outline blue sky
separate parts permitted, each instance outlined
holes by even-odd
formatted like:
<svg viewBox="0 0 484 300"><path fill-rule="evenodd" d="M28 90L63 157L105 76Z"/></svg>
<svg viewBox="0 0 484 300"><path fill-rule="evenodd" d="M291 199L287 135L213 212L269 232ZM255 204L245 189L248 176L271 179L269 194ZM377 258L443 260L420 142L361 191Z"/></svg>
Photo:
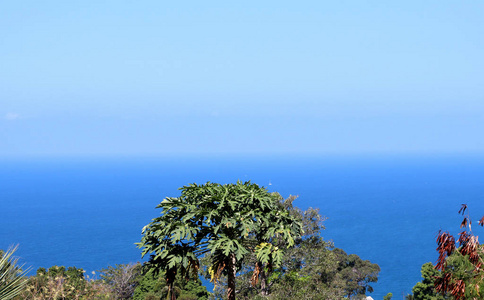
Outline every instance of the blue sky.
<svg viewBox="0 0 484 300"><path fill-rule="evenodd" d="M86 1L11 1L0 3L0 156L130 155L207 154L431 154L483 154L484 147L484 1L260 1Z"/></svg>

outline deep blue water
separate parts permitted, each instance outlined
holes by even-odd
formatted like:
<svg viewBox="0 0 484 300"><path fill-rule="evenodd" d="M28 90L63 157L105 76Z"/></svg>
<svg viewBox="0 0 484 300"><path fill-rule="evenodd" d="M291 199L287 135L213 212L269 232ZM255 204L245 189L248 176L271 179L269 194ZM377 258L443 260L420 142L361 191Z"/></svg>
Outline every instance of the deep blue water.
<svg viewBox="0 0 484 300"><path fill-rule="evenodd" d="M484 213L484 157L386 157L334 158L328 157L226 157L180 158L56 159L16 159L0 161L0 250L16 243L20 245L18 254L26 265L35 269L55 265L76 266L92 271L116 264L140 261L140 253L133 243L140 241L142 227L159 214L154 208L165 196L179 196L178 188L191 182L202 183L209 181L223 183L250 180L285 196L300 195L294 204L302 208L318 207L327 218L324 239L334 241L335 246L378 264L382 269L372 297L379 299L391 291L398 300L402 294L410 293L413 286L420 278L420 267L424 262L436 262L435 237L440 228L456 233L462 217L457 214L461 203L467 203L476 222ZM475 233L479 234L484 229L475 227Z"/></svg>

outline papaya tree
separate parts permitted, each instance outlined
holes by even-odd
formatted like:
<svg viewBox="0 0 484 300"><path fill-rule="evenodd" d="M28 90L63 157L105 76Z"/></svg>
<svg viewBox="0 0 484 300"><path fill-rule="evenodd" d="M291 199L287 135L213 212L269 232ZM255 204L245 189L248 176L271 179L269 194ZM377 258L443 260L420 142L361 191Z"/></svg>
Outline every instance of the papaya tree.
<svg viewBox="0 0 484 300"><path fill-rule="evenodd" d="M227 275L227 299L235 300L235 278L241 262L246 255L253 253L257 257L258 265L267 264L278 266L282 262L283 250L272 241L276 238L285 240L288 248L293 246L295 239L301 235L302 230L301 223L279 204L279 197L254 183L238 181L234 184L207 183L202 185L192 184L180 188L182 196L165 198L157 207L162 209L161 215L144 227L142 240L137 246L142 249L142 255L151 254L147 267L165 273L169 291L178 271L188 277L191 270L195 275L200 266L199 259L206 254L210 254L210 265L209 271L214 284L223 275ZM174 293L169 292L168 299L174 299ZM254 272L260 272L260 268L256 268Z"/></svg>

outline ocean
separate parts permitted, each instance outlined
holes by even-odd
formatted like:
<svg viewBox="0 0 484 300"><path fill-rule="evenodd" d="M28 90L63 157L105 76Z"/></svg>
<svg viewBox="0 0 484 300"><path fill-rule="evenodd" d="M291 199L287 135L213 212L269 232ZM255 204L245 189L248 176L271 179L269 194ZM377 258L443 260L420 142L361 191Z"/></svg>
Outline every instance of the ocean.
<svg viewBox="0 0 484 300"><path fill-rule="evenodd" d="M421 280L420 267L424 262L435 262L437 258L435 238L439 230L447 230L457 234L462 217L457 213L462 203L466 203L475 222L473 229L478 236L484 229L477 226L477 221L484 213L484 157L385 156L381 157L289 156L189 157L174 156L164 158L80 158L0 159L0 250L19 243L17 254L25 265L32 267L32 273L39 267L48 268L53 265L76 266L91 272L111 265L141 261L140 252L134 244L141 239L141 228L160 213L154 207L166 197L179 195L178 188L189 183L252 181L284 196L298 195L295 205L301 208L316 207L327 219L322 234L325 240L333 240L335 246L381 266L378 283L374 284L373 299L381 299L390 291L396 300L410 292L415 283Z"/></svg>

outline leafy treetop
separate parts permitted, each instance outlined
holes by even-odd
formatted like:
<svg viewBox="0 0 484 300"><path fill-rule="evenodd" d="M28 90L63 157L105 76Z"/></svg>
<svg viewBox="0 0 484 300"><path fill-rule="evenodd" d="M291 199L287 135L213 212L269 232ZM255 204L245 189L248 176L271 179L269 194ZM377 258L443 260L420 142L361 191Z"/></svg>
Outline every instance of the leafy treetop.
<svg viewBox="0 0 484 300"><path fill-rule="evenodd" d="M284 239L289 247L294 245L295 239L301 235L301 223L278 204L280 198L254 183L238 181L234 184L207 183L202 185L192 184L181 188L181 196L176 198L168 197L156 207L162 209L161 215L143 228L143 237L138 246L143 249L141 254L153 253L148 264L156 270L163 271L169 284L174 281L178 269L188 277L190 270L198 270L200 257L207 253L211 254L211 266L210 270L212 281L216 282L223 273L228 275L228 299L235 299L235 275L243 257L249 253L255 253L259 261L277 266L282 262L282 250L273 243L274 237Z"/></svg>

